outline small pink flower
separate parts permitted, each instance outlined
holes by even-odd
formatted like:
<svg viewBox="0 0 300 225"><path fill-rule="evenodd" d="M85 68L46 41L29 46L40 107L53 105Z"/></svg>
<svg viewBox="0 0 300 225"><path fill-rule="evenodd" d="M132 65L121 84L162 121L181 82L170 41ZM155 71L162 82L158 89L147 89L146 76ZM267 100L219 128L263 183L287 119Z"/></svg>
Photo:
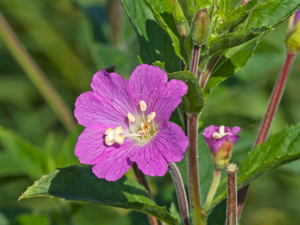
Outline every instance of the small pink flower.
<svg viewBox="0 0 300 225"><path fill-rule="evenodd" d="M212 159L215 166L219 168L223 168L228 162L230 160L234 144L237 142L240 137L240 136L236 134L241 130L240 127L233 127L230 131L230 129L231 128L222 126L219 127L212 125L204 129L203 135L207 145L209 147L211 154Z"/></svg>
<svg viewBox="0 0 300 225"><path fill-rule="evenodd" d="M82 134L79 137L75 149L75 154L83 164L93 165L93 173L99 178L104 178L109 181L115 181L124 175L135 162L140 170L144 173L151 176L161 176L165 174L167 170L169 162L174 162L181 161L188 144L188 139L184 134L180 127L175 124L168 121L173 111L180 103L183 95L187 93L187 85L182 81L174 80L168 81L168 77L166 73L158 67L146 65L140 65L134 71L130 77L128 82L122 77L115 73L108 73L103 70L101 70L94 75L91 86L93 91L85 92L78 97L75 106L75 116L80 124L86 127Z"/></svg>

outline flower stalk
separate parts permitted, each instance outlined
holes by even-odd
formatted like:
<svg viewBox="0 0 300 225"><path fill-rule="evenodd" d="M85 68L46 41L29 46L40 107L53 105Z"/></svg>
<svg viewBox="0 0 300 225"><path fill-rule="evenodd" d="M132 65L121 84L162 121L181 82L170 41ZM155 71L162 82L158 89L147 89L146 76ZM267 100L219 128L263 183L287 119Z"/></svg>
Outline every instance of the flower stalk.
<svg viewBox="0 0 300 225"><path fill-rule="evenodd" d="M214 171L214 175L212 183L207 196L206 201L204 205L204 211L207 211L208 207L209 208L214 197L217 189L219 185L221 176L221 170L216 168Z"/></svg>
<svg viewBox="0 0 300 225"><path fill-rule="evenodd" d="M75 126L75 121L73 116L69 109L51 84L48 80L46 76L18 39L0 12L0 32L3 42L27 75L32 82L53 110L57 115L67 130L71 131Z"/></svg>
<svg viewBox="0 0 300 225"><path fill-rule="evenodd" d="M263 143L266 139L272 122L276 112L282 96L288 76L293 63L297 53L293 53L289 51L287 51L287 55L281 71L279 75L275 85L272 92L267 110L261 125L259 131L256 141L252 149L253 149L259 144ZM244 204L248 191L250 184L248 184L248 185L240 189L238 195L238 217L241 214Z"/></svg>
<svg viewBox="0 0 300 225"><path fill-rule="evenodd" d="M221 55L219 56L218 56L211 61L208 65L204 72L199 76L199 82L202 89L204 89L211 74L214 68L218 62L222 55Z"/></svg>
<svg viewBox="0 0 300 225"><path fill-rule="evenodd" d="M190 225L188 209L188 204L185 190L182 178L178 169L175 163L169 163L169 168L168 166L169 174L171 175L175 188L178 201L181 217L184 225Z"/></svg>
<svg viewBox="0 0 300 225"><path fill-rule="evenodd" d="M237 223L237 189L236 178L236 174L238 170L238 169L236 165L237 164L231 163L226 166L227 174L227 201L226 220L226 225L236 225Z"/></svg>

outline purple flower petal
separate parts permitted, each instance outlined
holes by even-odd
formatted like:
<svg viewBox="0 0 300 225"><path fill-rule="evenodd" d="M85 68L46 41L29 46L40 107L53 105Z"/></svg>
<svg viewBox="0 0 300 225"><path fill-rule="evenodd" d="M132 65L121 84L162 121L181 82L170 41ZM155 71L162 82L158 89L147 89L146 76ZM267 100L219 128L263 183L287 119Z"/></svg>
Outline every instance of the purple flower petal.
<svg viewBox="0 0 300 225"><path fill-rule="evenodd" d="M114 73L108 73L103 70L99 70L93 77L93 80L91 86L98 99L103 102L106 102L115 110L110 113L114 113L116 112L120 113L126 117L128 112L131 112L134 116L139 108L139 98L128 84L124 78L118 74ZM106 116L109 117L109 115Z"/></svg>
<svg viewBox="0 0 300 225"><path fill-rule="evenodd" d="M130 155L130 160L136 162L139 169L145 174L152 176L163 176L166 172L168 168L168 163L165 158L156 146L154 145L151 142L143 146L136 146L133 150Z"/></svg>
<svg viewBox="0 0 300 225"><path fill-rule="evenodd" d="M129 79L129 84L139 97L141 101L142 100L146 102L147 106L147 114L154 112L156 113L156 122L159 123L164 122L168 120L174 110L179 104L182 100L182 96L187 93L187 85L183 81L173 80L167 82L168 77L166 73L158 67L146 65L141 65L136 68L132 74Z"/></svg>
<svg viewBox="0 0 300 225"><path fill-rule="evenodd" d="M156 145L156 146L166 159L169 162L178 162L182 160L184 156L185 151L188 146L189 141L182 130L179 126L171 122L168 122L157 134L154 138L152 144Z"/></svg>
<svg viewBox="0 0 300 225"><path fill-rule="evenodd" d="M137 146L130 154L130 159L135 162L136 162L140 170L144 173L151 176L162 176L166 173L168 166L168 162L177 162L182 160L184 156L184 153L188 145L188 139L180 127L174 123L168 122L156 135L149 143L142 147Z"/></svg>
<svg viewBox="0 0 300 225"><path fill-rule="evenodd" d="M234 135L236 135L241 129L242 128L236 126L231 129L231 133ZM233 144L234 144L234 143L233 142Z"/></svg>
<svg viewBox="0 0 300 225"><path fill-rule="evenodd" d="M104 101L99 100L94 92L85 92L78 97L75 104L75 109L74 114L77 119L79 124L86 127L100 123L104 123L117 126L121 125L122 126L126 126L125 119L126 115L121 112L117 111L112 105Z"/></svg>
<svg viewBox="0 0 300 225"><path fill-rule="evenodd" d="M104 132L110 126L103 124L99 124L97 125L91 126L85 129L78 139L75 149L75 154L79 159L81 163L89 165L95 165L93 168L93 173L99 178L104 178L109 181L114 181L118 179L126 173L132 165L133 163L128 156L130 149L132 145L132 140L127 140L121 145L116 144L112 146L107 146L104 141L105 137Z"/></svg>

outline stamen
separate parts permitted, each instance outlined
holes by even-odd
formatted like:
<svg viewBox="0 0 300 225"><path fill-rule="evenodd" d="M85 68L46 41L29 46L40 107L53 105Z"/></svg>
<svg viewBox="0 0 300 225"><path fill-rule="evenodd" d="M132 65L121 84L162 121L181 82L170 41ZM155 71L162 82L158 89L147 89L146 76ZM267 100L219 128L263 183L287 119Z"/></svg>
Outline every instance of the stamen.
<svg viewBox="0 0 300 225"><path fill-rule="evenodd" d="M140 103L140 110L144 112L145 110L146 112L147 107L146 103L144 101L140 101L139 105Z"/></svg>
<svg viewBox="0 0 300 225"><path fill-rule="evenodd" d="M220 125L219 132L221 135L225 133L225 127L222 125L221 127Z"/></svg>
<svg viewBox="0 0 300 225"><path fill-rule="evenodd" d="M212 136L214 139L219 139L229 134L233 135L231 134L233 133L227 132L229 133L225 133L225 128L222 124L222 126L220 126L219 130L219 134L218 132L214 132Z"/></svg>
<svg viewBox="0 0 300 225"><path fill-rule="evenodd" d="M147 118L148 123L149 123L155 118L156 114L155 112L150 112L152 113L148 115Z"/></svg>
<svg viewBox="0 0 300 225"><path fill-rule="evenodd" d="M135 117L130 113L128 113L127 116L130 122L133 123L135 122Z"/></svg>
<svg viewBox="0 0 300 225"><path fill-rule="evenodd" d="M105 139L105 143L109 146L113 145L114 143L123 144L125 138L124 136L120 136L120 134L124 133L124 131L122 127L120 126L116 128L115 129L109 128L105 131L105 135L106 135Z"/></svg>

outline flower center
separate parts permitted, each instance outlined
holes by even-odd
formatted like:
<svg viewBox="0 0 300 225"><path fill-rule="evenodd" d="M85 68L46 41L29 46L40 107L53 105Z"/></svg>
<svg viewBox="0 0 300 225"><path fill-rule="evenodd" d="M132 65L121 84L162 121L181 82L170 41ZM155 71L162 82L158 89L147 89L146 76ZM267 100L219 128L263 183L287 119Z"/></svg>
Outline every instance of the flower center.
<svg viewBox="0 0 300 225"><path fill-rule="evenodd" d="M129 138L133 139L139 144L143 145L150 141L156 133L157 131L157 126L154 122L154 118L156 117L156 113L155 112L151 112L146 118L145 113L145 112L147 108L147 104L143 101L140 101L139 105L140 107L141 112L140 117L136 118L129 112L127 116L129 122L129 126L128 131L124 132L123 128L120 126L114 129L110 128L108 128L105 132L106 137L105 138L105 143L110 146L114 144L114 143L123 144L125 138Z"/></svg>
<svg viewBox="0 0 300 225"><path fill-rule="evenodd" d="M225 133L225 127L222 125L221 127L220 125L219 132L214 132L212 136L214 139L219 139L225 136L226 135L231 134L232 136L232 133L228 132L229 133Z"/></svg>

